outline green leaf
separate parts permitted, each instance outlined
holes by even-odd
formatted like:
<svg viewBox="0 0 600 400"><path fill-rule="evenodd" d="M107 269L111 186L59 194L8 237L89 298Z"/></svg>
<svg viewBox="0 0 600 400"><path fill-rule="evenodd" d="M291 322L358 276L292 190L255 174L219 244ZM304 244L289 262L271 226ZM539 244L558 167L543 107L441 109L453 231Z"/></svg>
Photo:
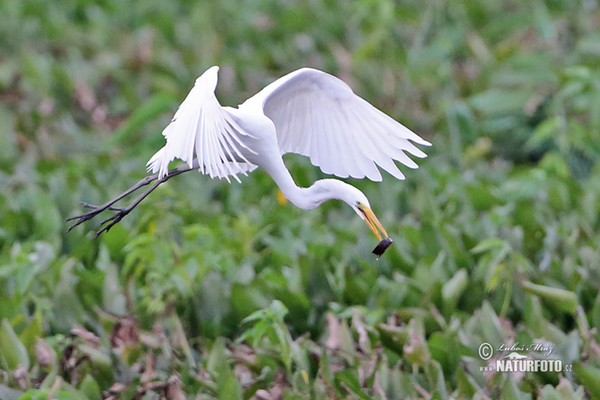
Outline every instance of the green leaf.
<svg viewBox="0 0 600 400"><path fill-rule="evenodd" d="M243 398L242 393L242 389L240 383L234 374L230 372L228 372L220 375L217 379L217 388L218 398L223 399L240 400Z"/></svg>
<svg viewBox="0 0 600 400"><path fill-rule="evenodd" d="M344 383L348 389L350 389L353 393L357 395L362 399L369 400L370 398L362 389L360 385L356 371L349 369L343 371L336 374L335 375L336 382L339 384Z"/></svg>
<svg viewBox="0 0 600 400"><path fill-rule="evenodd" d="M478 111L486 115L494 115L517 112L522 112L524 108L531 96L530 92L526 90L511 90L489 89L489 90L473 96L469 99L469 103Z"/></svg>
<svg viewBox="0 0 600 400"><path fill-rule="evenodd" d="M158 93L149 98L146 102L139 106L123 125L115 132L110 142L107 142L106 149L111 149L124 142L130 142L138 136L144 124L153 119L161 113L169 110L173 107L174 103L173 99L169 96L162 93Z"/></svg>
<svg viewBox="0 0 600 400"><path fill-rule="evenodd" d="M283 320L284 317L288 314L288 310L287 308L281 301L277 300L273 300L273 301L270 307L274 312L276 316Z"/></svg>
<svg viewBox="0 0 600 400"><path fill-rule="evenodd" d="M597 368L590 365L586 365L578 362L573 364L573 369L578 379L589 392L592 399L600 398L600 369Z"/></svg>
<svg viewBox="0 0 600 400"><path fill-rule="evenodd" d="M468 282L468 278L467 273L465 269L459 269L453 277L444 284L442 288L442 297L444 301L444 306L448 305L450 311L453 311L454 306L463 292L467 286Z"/></svg>
<svg viewBox="0 0 600 400"><path fill-rule="evenodd" d="M459 393L467 398L474 398L475 393L481 391L481 389L472 376L468 375L462 368L457 368L456 372L457 378L457 385Z"/></svg>
<svg viewBox="0 0 600 400"><path fill-rule="evenodd" d="M79 386L79 390L90 400L98 400L102 399L102 394L99 386L95 379L91 375L87 374Z"/></svg>
<svg viewBox="0 0 600 400"><path fill-rule="evenodd" d="M32 320L19 335L20 340L28 351L29 357L33 358L35 355L35 346L38 338L41 338L43 333L42 328L42 316L40 312L36 312Z"/></svg>
<svg viewBox="0 0 600 400"><path fill-rule="evenodd" d="M35 191L34 203L35 217L36 224L34 237L41 239L49 240L56 237L63 227L63 222L53 199L48 193L38 190L40 191Z"/></svg>
<svg viewBox="0 0 600 400"><path fill-rule="evenodd" d="M515 380L510 375L504 382L501 393L501 399L518 400L531 400L531 394L520 391L517 387Z"/></svg>
<svg viewBox="0 0 600 400"><path fill-rule="evenodd" d="M578 303L577 295L573 292L558 288L545 286L532 283L528 281L523 281L522 284L523 288L528 292L538 296L550 302L560 310L570 313L575 313Z"/></svg>
<svg viewBox="0 0 600 400"><path fill-rule="evenodd" d="M441 366L436 360L432 360L427 363L425 370L430 386L433 392L441 399L449 399L443 372Z"/></svg>
<svg viewBox="0 0 600 400"><path fill-rule="evenodd" d="M0 359L5 367L10 370L16 370L18 366L22 366L26 369L29 369L30 363L26 348L17 336L7 319L3 319L0 326Z"/></svg>
<svg viewBox="0 0 600 400"><path fill-rule="evenodd" d="M481 253L487 252L493 250L497 250L506 248L509 244L502 240L497 238L487 238L477 244L478 245L469 251L476 254Z"/></svg>
<svg viewBox="0 0 600 400"><path fill-rule="evenodd" d="M574 391L570 381L565 378L560 377L560 384L555 387L550 385L546 385L542 388L541 393L541 398L544 400L583 400L584 398L583 388L581 386L577 393Z"/></svg>
<svg viewBox="0 0 600 400"><path fill-rule="evenodd" d="M222 371L226 371L228 368L228 358L226 354L226 348L224 340L222 338L218 338L213 344L209 353L208 354L206 364L206 368L211 374L216 375Z"/></svg>

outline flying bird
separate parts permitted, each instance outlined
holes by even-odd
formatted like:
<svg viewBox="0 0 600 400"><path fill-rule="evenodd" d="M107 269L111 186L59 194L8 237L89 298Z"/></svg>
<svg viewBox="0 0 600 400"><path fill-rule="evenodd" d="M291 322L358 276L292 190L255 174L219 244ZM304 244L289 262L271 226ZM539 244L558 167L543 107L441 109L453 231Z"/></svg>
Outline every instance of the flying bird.
<svg viewBox="0 0 600 400"><path fill-rule="evenodd" d="M351 185L336 179L320 179L308 187L298 187L281 158L285 153L296 153L306 156L325 173L340 177L367 178L373 181L383 180L379 167L398 179L405 179L396 165L395 160L410 168L417 168L417 164L405 153L424 159L427 155L413 144L431 146L429 143L354 93L345 82L325 72L310 68L301 68L275 81L235 108L221 106L215 95L219 66L213 66L201 75L163 132L167 143L147 162L148 175L122 194L100 206L81 203L92 211L66 220L75 222L68 231L106 210L116 211L113 215L102 222L96 236L107 231L129 213L158 186L174 176L193 170L218 178L240 180L238 175L245 175L259 167L263 168L273 179L286 199L298 207L310 210L331 199L340 200L348 204L369 227L380 241L373 252L379 257L392 242L387 233L371 209L368 199L361 191ZM154 182L143 194L125 208L114 207L115 202ZM169 164L175 159L183 160L185 165L169 170Z"/></svg>

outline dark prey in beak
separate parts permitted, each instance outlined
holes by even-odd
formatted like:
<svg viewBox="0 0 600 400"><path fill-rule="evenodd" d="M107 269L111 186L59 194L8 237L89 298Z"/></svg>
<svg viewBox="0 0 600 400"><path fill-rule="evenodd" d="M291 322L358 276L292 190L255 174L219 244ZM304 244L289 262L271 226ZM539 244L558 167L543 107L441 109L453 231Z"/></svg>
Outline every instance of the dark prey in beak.
<svg viewBox="0 0 600 400"><path fill-rule="evenodd" d="M389 237L385 237L387 238L382 239L372 252L374 254L379 258L387 249L393 242L393 240Z"/></svg>

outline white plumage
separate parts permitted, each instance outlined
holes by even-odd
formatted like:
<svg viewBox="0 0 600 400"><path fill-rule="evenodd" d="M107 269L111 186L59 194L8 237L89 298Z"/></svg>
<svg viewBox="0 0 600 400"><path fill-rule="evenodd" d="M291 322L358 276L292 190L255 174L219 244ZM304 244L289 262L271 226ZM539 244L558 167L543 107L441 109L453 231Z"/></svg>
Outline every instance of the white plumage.
<svg viewBox="0 0 600 400"><path fill-rule="evenodd" d="M200 171L213 177L226 178L240 173L245 174L256 167L243 154L249 151L255 154L250 145L262 132L250 132L239 125L236 117L247 116L246 110L251 108L250 117L267 117L274 125L280 155L287 153L296 153L306 156L325 173L340 177L367 178L374 181L381 181L382 177L375 164L399 179L405 179L394 163L395 159L410 168L417 168L417 164L407 156L404 151L420 158L427 156L410 142L429 146L429 143L358 96L341 80L324 72L309 68L299 69L273 82L235 109L221 106L214 94L218 78L218 66L213 66L197 79L195 85L177 111L172 121L163 132L168 143L148 161L148 169L163 176L167 173L169 163L176 158L183 159L191 168L194 156L199 159Z"/></svg>
<svg viewBox="0 0 600 400"><path fill-rule="evenodd" d="M302 68L287 75L269 85L242 105L252 104L255 110L262 108L264 114L274 122L281 153L297 153L309 157L314 165L320 167L323 172L341 177L366 178L380 182L382 178L375 163L400 180L405 178L394 164L394 159L411 168L417 168L417 164L404 154L404 150L420 158L425 157L424 153L413 145L410 141L424 145L430 144L352 92L351 88L341 80L324 72L308 68Z"/></svg>
<svg viewBox="0 0 600 400"><path fill-rule="evenodd" d="M349 204L381 240L387 234L371 210L366 196L353 186L334 179L321 179L306 189L297 186L283 163L282 154L296 153L306 156L325 173L341 177L368 178L374 181L382 181L378 166L400 180L405 177L396 165L395 160L410 168L417 168L417 164L405 153L421 158L427 156L412 143L429 146L429 143L355 94L342 80L319 70L302 68L275 81L236 108L220 106L214 93L218 79L218 67L214 66L197 79L194 87L180 106L171 122L163 132L167 142L148 162L148 168L161 179L167 175L170 162L178 158L213 178L234 178L239 181L238 174L246 174L257 167L263 167L274 180L286 198L299 207L309 210L330 199L339 199Z"/></svg>
<svg viewBox="0 0 600 400"><path fill-rule="evenodd" d="M324 72L309 68L302 68L275 81L236 108L221 107L214 94L218 79L218 66L209 69L199 78L163 132L167 143L146 164L155 175L148 176L115 198L99 206L82 203L92 211L67 219L75 222L69 230L107 210L115 211L114 215L103 221L97 235L107 231L129 213L155 189L170 178L194 169L214 177L239 180L238 174L245 174L260 166L271 176L286 198L301 209L313 209L329 199L342 200L353 208L381 241L373 252L379 256L392 244L391 240L373 212L365 195L355 187L336 179L320 179L307 188L298 187L283 162L282 155L290 152L308 156L323 172L341 177L366 178L379 182L383 179L378 168L382 168L398 179L405 179L395 160L410 168L417 168L417 164L405 153L421 158L427 156L412 143L429 146L429 143L352 92L349 86L339 79ZM114 204L152 182L152 186L126 208L116 208ZM188 165L169 170L169 164L177 157Z"/></svg>
<svg viewBox="0 0 600 400"><path fill-rule="evenodd" d="M200 171L213 177L226 178L229 182L229 176L233 176L239 181L237 174L241 173L245 174L249 170L254 168L243 155L241 149L252 151L242 140L251 135L238 126L237 122L218 102L214 93L217 82L218 67L211 68L198 78L194 86L175 114L171 122L162 132L168 143L154 155L148 162L148 169L159 173L160 178L167 174L169 163L176 158L183 160L192 168L194 157L198 158Z"/></svg>

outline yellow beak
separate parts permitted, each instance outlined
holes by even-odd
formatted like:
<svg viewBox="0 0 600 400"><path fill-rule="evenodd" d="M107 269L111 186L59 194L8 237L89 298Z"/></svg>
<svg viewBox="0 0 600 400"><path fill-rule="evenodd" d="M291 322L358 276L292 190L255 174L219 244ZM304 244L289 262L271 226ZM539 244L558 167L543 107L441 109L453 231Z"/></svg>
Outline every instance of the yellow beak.
<svg viewBox="0 0 600 400"><path fill-rule="evenodd" d="M357 206L363 215L366 223L380 241L384 238L388 237L387 233L371 209L363 204L359 203Z"/></svg>

